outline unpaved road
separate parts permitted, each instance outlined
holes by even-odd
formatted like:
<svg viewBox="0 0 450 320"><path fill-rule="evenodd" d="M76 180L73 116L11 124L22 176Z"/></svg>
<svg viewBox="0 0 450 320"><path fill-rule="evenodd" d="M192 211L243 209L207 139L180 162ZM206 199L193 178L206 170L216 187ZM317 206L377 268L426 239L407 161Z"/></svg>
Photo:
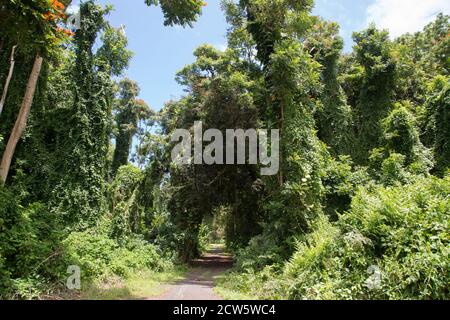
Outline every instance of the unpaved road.
<svg viewBox="0 0 450 320"><path fill-rule="evenodd" d="M233 261L231 255L225 254L220 246L212 246L202 257L191 262L190 267L186 275L186 279L180 281L173 284L166 285L165 293L159 296L148 299L150 300L222 300L213 290L215 281L219 275L223 274L227 269L231 268Z"/></svg>

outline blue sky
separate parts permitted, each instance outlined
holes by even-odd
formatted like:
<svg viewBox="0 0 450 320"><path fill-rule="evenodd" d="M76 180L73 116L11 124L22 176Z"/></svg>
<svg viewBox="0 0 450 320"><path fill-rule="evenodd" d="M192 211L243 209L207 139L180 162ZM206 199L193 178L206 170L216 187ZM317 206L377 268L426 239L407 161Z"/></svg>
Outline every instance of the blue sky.
<svg viewBox="0 0 450 320"><path fill-rule="evenodd" d="M135 53L130 66L125 75L138 82L141 89L140 98L144 99L153 109L159 110L167 100L180 98L184 90L174 81L175 73L185 65L193 61L192 51L201 44L210 43L222 49L226 46L226 36L227 25L220 8L220 0L207 0L208 4L203 10L203 14L193 28L169 27L163 27L163 17L159 8L146 6L143 0L99 0L101 4L111 3L116 10L109 15L109 20L113 26L125 25L125 30L129 40L129 48ZM407 32L418 31L440 11L450 14L450 1L446 0L316 0L316 5L314 13L326 19L338 22L341 26L341 34L345 41L345 50L350 52L352 45L351 32L362 30L371 21L375 21L379 26L389 29L394 36Z"/></svg>

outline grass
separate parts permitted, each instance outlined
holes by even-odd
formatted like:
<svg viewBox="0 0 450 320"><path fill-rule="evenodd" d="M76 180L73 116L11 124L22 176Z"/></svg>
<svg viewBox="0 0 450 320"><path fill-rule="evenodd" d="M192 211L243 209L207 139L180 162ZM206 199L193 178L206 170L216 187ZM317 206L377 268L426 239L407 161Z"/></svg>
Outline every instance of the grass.
<svg viewBox="0 0 450 320"><path fill-rule="evenodd" d="M238 292L234 291L221 287L215 287L214 289L215 293L225 300L258 300L257 298Z"/></svg>
<svg viewBox="0 0 450 320"><path fill-rule="evenodd" d="M239 292L229 289L220 285L227 281L228 272L219 275L215 277L215 281L214 292L218 295L223 299L228 300L257 300L255 297ZM232 254L230 251L228 251L223 241L220 243L210 244L208 247L209 250L220 250L227 253Z"/></svg>
<svg viewBox="0 0 450 320"><path fill-rule="evenodd" d="M228 273L224 273L224 274L219 275L216 280L216 285L214 288L214 292L222 298L222 299L227 300L258 300L256 297L240 292L227 288L226 287L221 285L223 283L227 281L227 277Z"/></svg>
<svg viewBox="0 0 450 320"><path fill-rule="evenodd" d="M80 293L76 298L84 300L139 300L153 297L163 294L165 289L164 285L185 279L185 275L187 270L186 266L179 266L173 270L164 272L144 271L136 273L125 279L117 277L111 277L104 281L84 285ZM218 295L227 300L255 300L255 298L220 287L215 287L214 290ZM209 244L207 250L218 250L225 251L225 244ZM211 270L205 270L201 277L208 277ZM225 274L217 276L216 283L225 276Z"/></svg>
<svg viewBox="0 0 450 320"><path fill-rule="evenodd" d="M83 288L80 295L80 299L85 300L138 300L158 296L164 292L164 284L172 283L183 279L186 269L182 267L180 267L173 270L164 272L142 271L132 275L126 279L116 278L112 278L101 283L91 284L88 285Z"/></svg>

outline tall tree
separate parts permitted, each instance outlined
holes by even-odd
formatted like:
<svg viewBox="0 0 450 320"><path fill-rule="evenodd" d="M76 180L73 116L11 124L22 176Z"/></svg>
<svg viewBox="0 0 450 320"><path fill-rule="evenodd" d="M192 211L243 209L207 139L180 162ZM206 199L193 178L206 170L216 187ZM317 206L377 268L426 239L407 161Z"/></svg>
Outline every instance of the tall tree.
<svg viewBox="0 0 450 320"><path fill-rule="evenodd" d="M0 184L5 184L16 147L26 128L28 118L33 101L36 88L44 59L42 51L49 50L49 48L42 48L37 47L37 51L28 81L22 103L14 126L5 149L3 155L0 165ZM28 33L36 32L39 36L35 42L39 44L42 41L53 41L57 23L64 14L66 8L71 2L71 0L64 1L64 3L55 0L51 2L51 6L48 7L49 2L40 3L37 8L29 3L21 1L13 4L12 13L16 15L28 16L25 27Z"/></svg>
<svg viewBox="0 0 450 320"><path fill-rule="evenodd" d="M175 1L169 0L145 0L145 3L150 6L155 5L159 5L163 12L165 19L164 24L172 26L175 25L187 26L192 26L192 23L196 21L198 17L201 13L201 8L207 4L201 0L179 0Z"/></svg>
<svg viewBox="0 0 450 320"><path fill-rule="evenodd" d="M450 117L450 91L449 76L438 76L429 83L427 93L427 99L425 104L426 122L426 126L425 137L429 147L433 147L435 161L436 161L435 171L440 175L444 175L450 168Z"/></svg>
<svg viewBox="0 0 450 320"><path fill-rule="evenodd" d="M354 118L356 127L356 138L357 148L353 148L354 150L353 156L356 163L361 164L367 163L369 152L380 145L380 140L383 135L381 124L381 120L388 116L393 104L392 99L395 82L395 76L396 66L391 54L392 45L387 32L377 30L375 26L371 25L368 29L358 33L354 33L353 37L356 43L355 50L357 62L364 68L364 74L357 104L354 110L355 112Z"/></svg>
<svg viewBox="0 0 450 320"><path fill-rule="evenodd" d="M274 212L279 223L282 222L284 228L280 235L284 240L292 233L307 231L320 209L320 202L322 190L321 179L321 149L315 129L314 113L318 106L317 99L320 93L321 86L320 81L320 65L311 58L303 47L296 40L284 40L277 45L275 52L271 57L270 71L273 84L271 92L277 105L282 109L281 117L283 134L281 138L281 153L282 157L281 166L283 177L283 184L279 194L274 200L280 202L283 208Z"/></svg>
<svg viewBox="0 0 450 320"><path fill-rule="evenodd" d="M180 257L186 261L198 254L198 233L201 222L219 207L228 207L226 234L227 243L230 247L245 244L259 229L256 225L259 213L258 195L253 188L258 179L257 166L245 162L238 165L225 165L225 153L223 157L209 164L170 165L170 189L178 190L170 195L169 207L172 220L182 234ZM165 132L169 133L178 128L190 129L196 121L203 121L203 130L212 129L219 130L224 137L227 129L236 128L247 130L258 127L258 111L253 99L256 84L246 75L247 65L232 49L222 53L208 44L195 49L196 61L179 72L177 76L179 83L185 85L189 95L178 102L169 104L163 109L162 124ZM224 141L212 136L212 142L224 148Z"/></svg>
<svg viewBox="0 0 450 320"><path fill-rule="evenodd" d="M256 103L260 111L260 117L266 128L279 129L281 142L280 159L280 169L276 180L269 178L262 179L269 195L263 205L267 213L263 223L267 224L264 239L276 238L277 242L285 245L290 235L308 230L310 223L320 209L321 186L320 177L321 172L320 155L321 149L315 130L314 114L319 106L319 98L321 89L320 78L320 64L313 60L302 42L314 21L309 14L312 9L313 2L308 0L302 1L249 1L243 0L234 6L228 1L224 4L234 25L230 33L235 41L239 34L248 46L254 43L253 52L261 67L263 77L258 77L259 73L250 69L260 85L255 93ZM245 40L242 24L251 37L251 41Z"/></svg>
<svg viewBox="0 0 450 320"><path fill-rule="evenodd" d="M139 88L136 82L129 79L124 79L119 84L119 98L116 102L115 113L117 130L115 148L112 166L112 171L114 175L120 166L126 165L128 162L133 142L133 138L137 132L140 119L148 119L153 113L150 108L146 105L144 101L137 99L139 92Z"/></svg>
<svg viewBox="0 0 450 320"><path fill-rule="evenodd" d="M15 53L17 46L18 45L13 45L11 52L10 61L10 65L7 77L3 88L2 95L0 101L0 114L1 116L6 99L10 83L13 75L15 63Z"/></svg>
<svg viewBox="0 0 450 320"><path fill-rule="evenodd" d="M108 13L109 8L103 9L92 0L82 3L80 8L81 20L81 28L75 33L75 61L73 71L73 80L74 106L67 112L64 126L69 129L61 147L64 154L60 164L63 172L60 183L56 186L54 194L54 209L63 216L67 224L77 229L83 229L96 223L105 208L105 180L107 169L106 165L109 143L109 131L111 119L112 99L111 65L105 62L102 55L97 55L92 49L99 33L106 25L104 15Z"/></svg>
<svg viewBox="0 0 450 320"><path fill-rule="evenodd" d="M339 58L344 45L343 40L339 35L339 24L327 22L319 19L317 21L308 33L305 42L305 46L315 61L319 62L322 66L321 75L321 81L324 86L323 90L320 96L321 105L318 109L315 116L318 133L318 137L327 144L331 153L335 156L341 154L349 154L350 150L351 134L351 124L352 120L350 107L347 103L347 99L338 77L339 71Z"/></svg>
<svg viewBox="0 0 450 320"><path fill-rule="evenodd" d="M34 95L44 59L43 53L38 50L34 61L21 108L4 153L0 166L0 183L5 184L17 144L25 130L28 117L33 101ZM51 8L43 8L48 6L49 2L41 2L37 8L22 0L13 3L13 14L19 17L30 17L25 27L30 35L33 35L33 30L28 29L30 20L39 30L48 30L49 28L46 24L50 21L54 22L50 27L51 29L56 24L55 17L60 17L64 16L64 10L71 4L72 0L51 1ZM204 1L196 0L186 0L175 2L167 0L146 0L147 5L160 5L164 13L166 19L164 24L169 25L179 24L184 26L192 24L201 12L201 7L205 5ZM48 40L48 32L52 33L52 30L44 32L43 38L44 42ZM9 16L10 19L5 19L5 24L9 21L17 24L13 17ZM22 14L27 11L29 14Z"/></svg>

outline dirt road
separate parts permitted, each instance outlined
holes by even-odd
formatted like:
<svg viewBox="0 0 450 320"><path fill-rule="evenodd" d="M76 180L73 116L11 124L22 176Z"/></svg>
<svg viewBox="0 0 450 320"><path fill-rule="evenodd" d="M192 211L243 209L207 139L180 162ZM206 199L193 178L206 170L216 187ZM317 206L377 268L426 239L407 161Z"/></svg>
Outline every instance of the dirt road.
<svg viewBox="0 0 450 320"><path fill-rule="evenodd" d="M213 245L202 257L191 262L190 267L186 275L186 279L173 284L167 285L165 293L157 297L151 298L149 300L222 300L213 290L215 281L219 275L223 274L227 269L231 268L233 262L231 256L223 252L223 248L218 245Z"/></svg>

